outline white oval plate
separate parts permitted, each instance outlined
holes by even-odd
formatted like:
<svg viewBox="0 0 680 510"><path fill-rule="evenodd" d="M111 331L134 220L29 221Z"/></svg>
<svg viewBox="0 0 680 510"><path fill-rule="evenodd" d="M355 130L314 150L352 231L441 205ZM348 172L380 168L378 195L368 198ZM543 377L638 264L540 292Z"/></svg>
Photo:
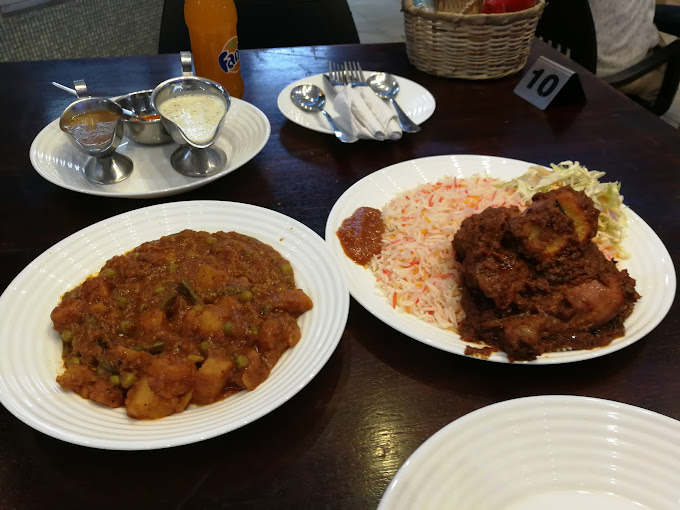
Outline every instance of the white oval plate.
<svg viewBox="0 0 680 510"><path fill-rule="evenodd" d="M83 169L89 157L76 149L60 129L59 118L47 125L35 138L29 152L31 162L36 171L47 180L61 187L86 194L124 198L148 198L166 196L182 193L205 185L238 169L259 153L269 139L271 128L269 121L259 109L247 102L232 97L232 103L215 146L220 148L226 153L227 161L226 167L212 176L196 178L181 175L172 168L169 157L179 146L174 143L159 145L141 145L125 137L116 151L131 158L134 166L132 174L124 181L108 185L95 184L85 178Z"/></svg>
<svg viewBox="0 0 680 510"><path fill-rule="evenodd" d="M465 415L440 430L421 445L401 467L389 485L379 505L378 510L408 509L502 510L565 510L569 509L590 510L677 510L680 496L680 422L666 416L626 404L594 398L558 395L520 398L491 405Z"/></svg>
<svg viewBox="0 0 680 510"><path fill-rule="evenodd" d="M303 111L293 104L290 98L290 92L297 85L307 83L317 85L325 92L327 101L324 108L332 117L336 117L337 113L333 105L332 94L329 90L329 85L324 82L322 73L298 80L284 88L280 93L277 100L278 108L287 119L299 125L321 133L334 134L328 123L319 113ZM400 86L400 91L396 98L400 106L416 124L423 124L434 112L436 105L435 99L429 91L417 83L402 77L395 76ZM370 76L373 72L364 70L364 76Z"/></svg>
<svg viewBox="0 0 680 510"><path fill-rule="evenodd" d="M448 176L467 177L476 174L486 175L506 180L521 176L533 163L497 157L470 155L450 155L429 157L402 162L372 173L351 186L338 200L331 211L326 226L325 237L345 273L352 296L376 317L397 330L421 342L446 351L462 355L469 344L463 341L458 334L441 329L392 308L384 294L377 289L375 278L369 270L355 263L345 255L337 237L336 232L343 220L351 215L358 207L368 206L380 209L396 195L422 184ZM601 356L626 347L649 333L665 316L673 302L676 288L676 277L672 260L665 246L649 226L633 211L627 208L628 228L624 246L632 257L619 263L620 268L627 269L636 282L636 289L642 297L636 304L633 313L625 322L626 334L607 346L591 350L578 350L545 354L532 361L521 361L514 364L545 364L573 362ZM498 362L508 362L506 353L495 352L487 360Z"/></svg>
<svg viewBox="0 0 680 510"><path fill-rule="evenodd" d="M104 449L135 450L163 448L201 441L239 428L274 410L306 386L324 365L334 351L343 332L348 313L349 297L344 278L327 246L317 234L299 222L274 211L246 204L212 201L191 201L165 204L139 209L99 222L68 237L39 256L16 277L0 298L0 316L11 319L0 323L0 402L13 414L30 426L46 434L71 443ZM212 231L235 231L252 236L272 246L290 261L295 271L297 285L309 295L315 307L300 317L301 340L295 347L286 351L272 371L270 377L252 392L244 391L209 406L191 406L185 411L159 420L141 421L128 418L124 408L111 409L61 389L55 379L61 368L61 344L59 336L52 328L50 314L64 292L79 284L89 275L98 271L109 258L127 251L143 243L185 229Z"/></svg>

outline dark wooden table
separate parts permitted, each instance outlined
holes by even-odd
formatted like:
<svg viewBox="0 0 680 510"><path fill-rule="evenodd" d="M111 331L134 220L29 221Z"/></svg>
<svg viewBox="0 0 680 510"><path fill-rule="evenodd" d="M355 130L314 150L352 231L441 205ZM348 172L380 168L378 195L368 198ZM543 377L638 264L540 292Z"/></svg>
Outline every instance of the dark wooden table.
<svg viewBox="0 0 680 510"><path fill-rule="evenodd" d="M247 100L262 110L272 123L271 138L261 153L244 167L204 187L175 197L143 200L104 198L71 192L47 182L33 170L28 157L31 141L46 124L58 117L72 99L48 84L84 78L93 94L110 95L147 88L179 73L177 55L104 59L0 64L0 211L0 289L4 289L31 260L63 238L102 219L134 209L167 201L212 199L253 203L293 217L323 235L327 215L336 199L355 181L381 168L408 159L444 154L498 155L544 164L570 159L607 173L608 179L621 181L626 203L654 229L677 262L680 251L680 135L669 126L541 43L535 42L530 62L542 54L580 71L587 103L539 110L512 93L520 75L492 81L474 82L445 79L421 73L409 64L403 44L361 45L242 51L242 64ZM585 395L625 402L680 419L680 335L677 303L656 330L626 349L590 361L554 366L518 366L484 362L436 350L394 331L352 300L346 329L337 350L319 374L294 398L270 414L239 430L201 443L163 450L139 452L104 451L72 445L34 431L4 409L0 410L0 508L361 508L375 508L397 469L425 439L456 418L487 405L516 397L543 394ZM342 144L329 135L309 131L286 120L275 105L279 91L295 79L325 71L328 61L359 60L365 69L380 69L415 80L432 91L438 107L419 134L406 136L399 142Z"/></svg>

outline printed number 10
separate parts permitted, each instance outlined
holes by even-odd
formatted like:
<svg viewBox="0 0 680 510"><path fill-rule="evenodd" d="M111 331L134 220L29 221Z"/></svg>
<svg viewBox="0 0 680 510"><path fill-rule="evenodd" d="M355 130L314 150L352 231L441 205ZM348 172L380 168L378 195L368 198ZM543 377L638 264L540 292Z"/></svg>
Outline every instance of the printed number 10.
<svg viewBox="0 0 680 510"><path fill-rule="evenodd" d="M551 94L557 86L559 82L559 78L554 74L549 74L543 78L538 85L537 90L537 94L542 97L545 97ZM526 88L530 89L537 83L546 70L543 69L537 69L532 71L534 76L528 84Z"/></svg>

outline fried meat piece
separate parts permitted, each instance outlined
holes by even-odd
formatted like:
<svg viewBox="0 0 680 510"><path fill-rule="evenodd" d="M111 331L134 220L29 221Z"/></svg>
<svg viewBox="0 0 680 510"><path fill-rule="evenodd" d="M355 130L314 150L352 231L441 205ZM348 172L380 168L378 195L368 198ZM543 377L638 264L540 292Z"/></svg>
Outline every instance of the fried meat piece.
<svg viewBox="0 0 680 510"><path fill-rule="evenodd" d="M508 222L521 215L519 209L515 207L510 208L503 207L499 208L489 208L479 214L465 219L455 237L453 243L457 259L463 266L463 279L466 286L477 289L494 302L497 307L505 308L516 299L517 294L523 290L528 276L528 268L513 250L508 249L503 242L505 227Z"/></svg>
<svg viewBox="0 0 680 510"><path fill-rule="evenodd" d="M635 290L635 281L602 254L592 240L597 231L597 210L585 194L566 188L561 188L553 192L537 194L534 203L523 213L507 208L488 209L465 220L454 238L453 245L463 273L462 305L466 315L461 327L461 336L467 341L482 342L506 352L510 360L530 360L545 352L575 349L588 349L605 345L624 333L623 322L630 314L639 296Z"/></svg>
<svg viewBox="0 0 680 510"><path fill-rule="evenodd" d="M532 202L523 215L516 216L509 226L514 237L521 241L521 245L527 255L541 259L549 258L567 249L576 250L580 249L588 243L597 234L599 212L595 207L591 199L582 192L577 192L568 187L563 187L553 191L534 195Z"/></svg>

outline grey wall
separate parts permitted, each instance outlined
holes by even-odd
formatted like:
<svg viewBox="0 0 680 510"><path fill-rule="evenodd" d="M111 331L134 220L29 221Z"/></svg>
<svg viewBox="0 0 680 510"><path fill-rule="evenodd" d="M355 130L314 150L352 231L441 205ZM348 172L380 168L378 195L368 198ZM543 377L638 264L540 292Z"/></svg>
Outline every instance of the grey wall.
<svg viewBox="0 0 680 510"><path fill-rule="evenodd" d="M69 0L64 2L7 15L0 17L0 61L16 61L154 54L158 51L159 31L163 0Z"/></svg>

